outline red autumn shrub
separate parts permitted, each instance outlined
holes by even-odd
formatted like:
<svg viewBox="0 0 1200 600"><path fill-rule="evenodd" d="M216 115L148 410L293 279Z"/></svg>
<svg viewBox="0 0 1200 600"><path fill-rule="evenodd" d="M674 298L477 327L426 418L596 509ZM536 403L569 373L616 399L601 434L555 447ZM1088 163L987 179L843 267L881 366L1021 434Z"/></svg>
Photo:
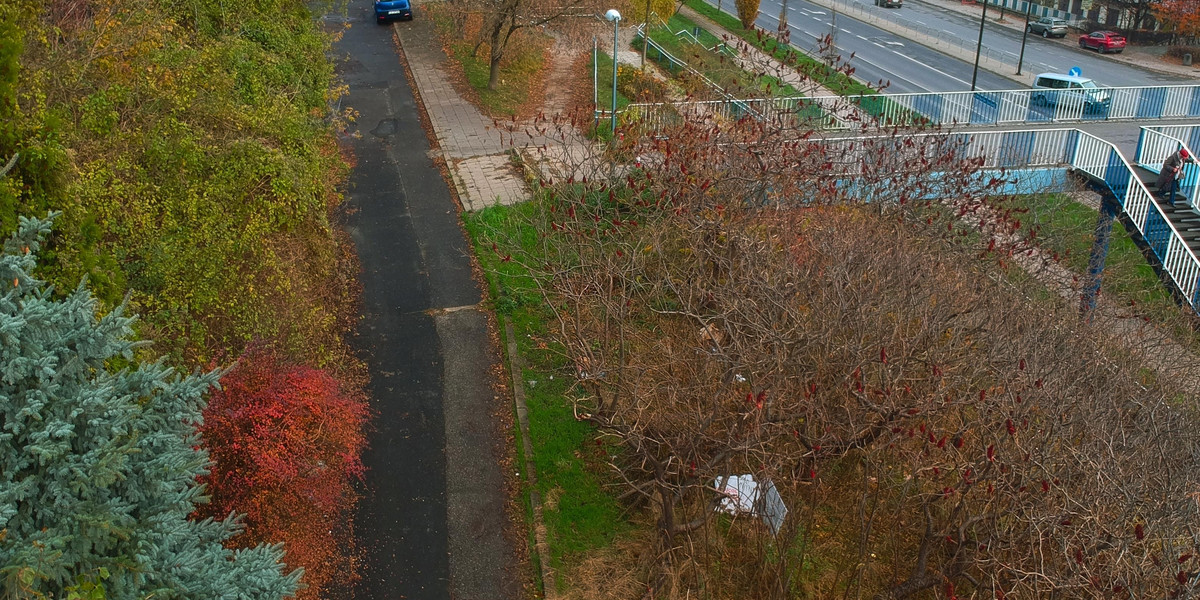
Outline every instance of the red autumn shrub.
<svg viewBox="0 0 1200 600"><path fill-rule="evenodd" d="M246 532L233 541L242 546L284 541L288 566L304 567L304 588L298 598L317 598L335 573L349 573L352 559L348 544L348 524L356 498L352 483L364 473L359 454L364 446L363 428L367 415L366 403L359 394L349 392L324 370L289 363L271 350L250 349L220 381L222 388L212 394L200 432L214 465L205 480L212 501L197 511L197 516L221 519L234 510L245 514Z"/></svg>

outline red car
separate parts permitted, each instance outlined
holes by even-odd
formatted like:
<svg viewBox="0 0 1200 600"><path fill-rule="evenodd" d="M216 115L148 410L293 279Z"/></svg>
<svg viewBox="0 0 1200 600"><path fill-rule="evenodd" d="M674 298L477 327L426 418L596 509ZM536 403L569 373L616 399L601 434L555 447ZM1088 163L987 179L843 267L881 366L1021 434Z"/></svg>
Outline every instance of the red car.
<svg viewBox="0 0 1200 600"><path fill-rule="evenodd" d="M1115 53L1119 53L1123 51L1126 45L1126 40L1124 36L1116 32L1110 31L1097 31L1079 38L1079 44L1080 48L1090 48L1095 50L1100 53L1110 52Z"/></svg>

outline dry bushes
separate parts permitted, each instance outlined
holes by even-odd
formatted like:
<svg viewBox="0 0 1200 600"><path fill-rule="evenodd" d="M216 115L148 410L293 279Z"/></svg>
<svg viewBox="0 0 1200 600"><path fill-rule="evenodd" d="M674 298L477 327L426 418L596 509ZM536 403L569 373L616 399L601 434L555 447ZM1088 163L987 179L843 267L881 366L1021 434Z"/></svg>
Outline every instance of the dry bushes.
<svg viewBox="0 0 1200 600"><path fill-rule="evenodd" d="M641 138L620 149L640 166L605 170L603 157L582 157L564 181L543 181L544 208L530 224L541 235L537 252L497 248L535 274L559 319L559 338L581 373L576 412L622 448L610 465L658 532L642 579L657 597L879 597L1146 597L1189 593L1197 568L1197 543L1190 526L1196 515L1195 413L1167 383L1147 389L1138 384L1136 356L1102 331L1079 324L1071 304L1020 286L1001 268L1031 243L1026 237L996 235L1013 215L990 209L989 188L1000 181L978 176L975 159L953 138L904 138L889 131L871 139L816 141L803 132L695 121L656 139ZM779 534L773 535L754 517L717 515L716 478L742 472L773 481L792 510Z"/></svg>

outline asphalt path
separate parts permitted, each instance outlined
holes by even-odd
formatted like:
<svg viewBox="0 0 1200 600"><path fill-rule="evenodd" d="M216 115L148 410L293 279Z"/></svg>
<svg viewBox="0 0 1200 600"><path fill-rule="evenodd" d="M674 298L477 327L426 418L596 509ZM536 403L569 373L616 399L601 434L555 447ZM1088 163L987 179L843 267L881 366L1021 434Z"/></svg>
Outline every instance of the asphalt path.
<svg viewBox="0 0 1200 600"><path fill-rule="evenodd" d="M887 84L886 93L934 92L971 90L974 63L951 57L909 39L895 35L853 18L854 12L839 12L802 0L788 0L788 22L792 45L811 54L817 53L822 39L834 31L837 51L856 70L855 75L866 82ZM1028 86L1036 72L1064 72L1077 65L1085 74L1104 86L1151 85L1190 82L1194 80L1151 72L1100 57L1093 53L1032 36L1027 40L1025 76L1003 76L979 68L975 88L982 90L1021 89ZM856 10L876 13L879 18L910 24L910 28L942 32L943 36L965 38L973 49L978 35L978 22L958 13L920 2L909 0L902 9L891 9L860 3L854 4ZM1011 53L1010 61L1015 65L1021 42L1021 33L989 22L985 27L984 46L992 53ZM762 0L757 25L768 31L777 31L781 0ZM732 1L722 0L722 9L735 15ZM715 6L716 0L705 0Z"/></svg>
<svg viewBox="0 0 1200 600"><path fill-rule="evenodd" d="M363 460L368 472L354 528L363 557L359 580L350 592L356 600L398 599L513 598L510 557L503 535L505 520L503 478L497 464L493 411L489 372L497 363L488 340L486 315L478 309L482 294L472 277L469 246L460 226L456 207L421 124L418 106L396 51L391 27L374 24L370 0L352 0L346 16L325 16L326 22L349 20L351 26L333 49L339 72L350 88L344 103L360 114L344 138L357 160L348 184L343 225L355 243L361 264L362 312L355 344L371 373L369 392L375 414Z"/></svg>

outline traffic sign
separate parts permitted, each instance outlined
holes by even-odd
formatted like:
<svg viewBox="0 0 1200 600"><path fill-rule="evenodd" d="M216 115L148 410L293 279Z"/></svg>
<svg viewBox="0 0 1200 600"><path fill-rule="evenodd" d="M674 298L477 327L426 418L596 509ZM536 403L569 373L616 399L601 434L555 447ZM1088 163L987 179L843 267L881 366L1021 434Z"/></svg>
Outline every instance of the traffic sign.
<svg viewBox="0 0 1200 600"><path fill-rule="evenodd" d="M1077 77L1081 76L1082 72L1079 66L1074 66L1070 68L1067 74L1070 76Z"/></svg>

